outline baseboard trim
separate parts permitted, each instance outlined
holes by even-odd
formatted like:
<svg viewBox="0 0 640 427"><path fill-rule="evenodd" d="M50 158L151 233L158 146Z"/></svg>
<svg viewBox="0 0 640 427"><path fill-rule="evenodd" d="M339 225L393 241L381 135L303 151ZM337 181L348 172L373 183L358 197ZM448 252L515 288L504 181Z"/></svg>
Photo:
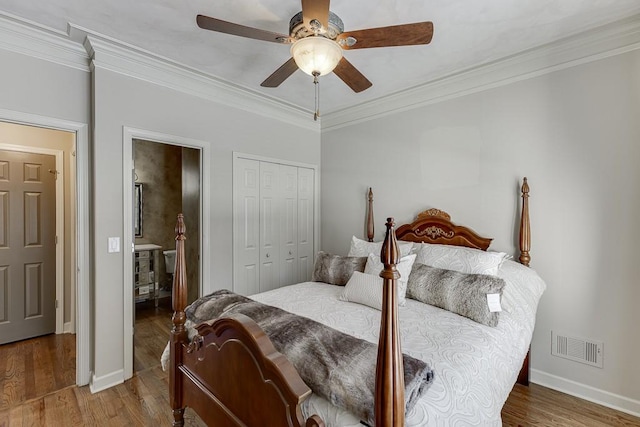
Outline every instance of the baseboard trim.
<svg viewBox="0 0 640 427"><path fill-rule="evenodd" d="M75 331L73 327L72 322L65 322L63 325L63 333L71 333L71 334L75 333Z"/></svg>
<svg viewBox="0 0 640 427"><path fill-rule="evenodd" d="M124 382L124 371L121 369L106 375L99 377L93 374L89 385L91 393L96 393L109 388L115 386Z"/></svg>
<svg viewBox="0 0 640 427"><path fill-rule="evenodd" d="M638 417L640 417L640 401L629 398L602 390L580 383L550 374L539 370L531 369L530 374L530 381L536 384L546 387L601 405Z"/></svg>

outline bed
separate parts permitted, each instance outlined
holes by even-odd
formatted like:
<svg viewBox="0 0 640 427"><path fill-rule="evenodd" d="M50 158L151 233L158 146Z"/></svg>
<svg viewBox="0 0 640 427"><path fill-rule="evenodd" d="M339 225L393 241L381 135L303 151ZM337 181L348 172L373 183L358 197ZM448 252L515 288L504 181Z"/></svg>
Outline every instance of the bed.
<svg viewBox="0 0 640 427"><path fill-rule="evenodd" d="M520 250L519 263L503 258L491 276L491 283L504 282L498 302L502 311L489 313L490 319L499 319L493 327L455 313L411 298L400 298L398 288L406 287L420 298L416 265L424 269L427 282L438 274L449 274L451 263L459 264L466 255L453 259L461 251L473 255L464 262L478 268L474 258L482 251L489 258L501 257L495 252L485 252L492 240L478 235L469 228L452 223L447 213L433 209L423 212L411 223L396 228L392 218L388 219L384 242L380 245L382 292L376 295L378 307L352 302L360 297L345 298L348 289L359 289L350 285L338 286L321 282L306 282L251 296L251 300L307 318L377 346L373 415L366 423L380 426L501 425L500 411L515 381L528 383L528 351L534 326L537 303L545 288L544 282L529 267L530 230L528 207L529 188L525 178L522 188L521 218L519 232ZM184 407L191 407L210 426L354 426L364 424L361 417L330 402L334 398L312 393L290 361L276 350L271 340L252 319L242 314L234 314L193 327L186 327L185 230L183 219L179 214L176 230L176 265L173 290L173 326L168 347L170 394L175 426L183 425ZM405 404L405 383L407 358L423 361L432 368L435 376L425 391L407 411ZM423 262L435 261L433 267L415 263L407 284L399 281L398 269L407 257L402 257L408 244ZM367 244L373 240L372 196L370 192L367 219ZM456 273L464 280L478 276L472 271ZM351 250L365 242L353 243Z"/></svg>

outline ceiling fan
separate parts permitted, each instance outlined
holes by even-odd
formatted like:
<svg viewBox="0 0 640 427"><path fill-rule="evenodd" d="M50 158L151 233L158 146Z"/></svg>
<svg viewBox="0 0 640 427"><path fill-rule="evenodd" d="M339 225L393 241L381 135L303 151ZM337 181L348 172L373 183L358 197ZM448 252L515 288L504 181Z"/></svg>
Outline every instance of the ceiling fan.
<svg viewBox="0 0 640 427"><path fill-rule="evenodd" d="M254 39L284 44L290 44L292 57L260 84L264 87L277 87L299 68L313 77L316 84L318 76L333 72L355 92L360 92L372 86L371 82L346 59L342 55L342 50L427 44L431 41L433 33L433 22L423 22L345 32L342 20L329 9L330 0L301 0L302 10L291 18L289 26L289 35L280 34L237 24L202 15L197 16L197 25L204 29Z"/></svg>

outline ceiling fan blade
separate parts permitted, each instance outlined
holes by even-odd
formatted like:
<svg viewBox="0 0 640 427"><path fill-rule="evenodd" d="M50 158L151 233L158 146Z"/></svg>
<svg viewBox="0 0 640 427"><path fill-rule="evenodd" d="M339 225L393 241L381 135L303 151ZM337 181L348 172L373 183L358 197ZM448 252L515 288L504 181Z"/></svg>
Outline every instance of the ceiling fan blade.
<svg viewBox="0 0 640 427"><path fill-rule="evenodd" d="M239 36L254 39L279 43L290 43L291 41L290 37L286 35L263 30L241 25L210 17L202 15L197 15L196 21L198 26L203 29Z"/></svg>
<svg viewBox="0 0 640 427"><path fill-rule="evenodd" d="M295 72L298 68L293 58L291 58L281 66L265 80L261 84L262 87L277 87L285 80Z"/></svg>
<svg viewBox="0 0 640 427"><path fill-rule="evenodd" d="M333 71L339 78L351 88L354 92L358 93L367 89L372 86L371 82L347 60L343 57Z"/></svg>
<svg viewBox="0 0 640 427"><path fill-rule="evenodd" d="M433 35L433 22L421 22L417 23L400 25L359 30L342 33L336 39L345 50L353 49L396 46L417 45L430 43ZM350 38L355 39L355 43L350 44Z"/></svg>
<svg viewBox="0 0 640 427"><path fill-rule="evenodd" d="M324 28L328 28L329 14L329 10L330 0L301 0L302 7L303 21L305 26L310 30L314 29L310 22L317 19Z"/></svg>

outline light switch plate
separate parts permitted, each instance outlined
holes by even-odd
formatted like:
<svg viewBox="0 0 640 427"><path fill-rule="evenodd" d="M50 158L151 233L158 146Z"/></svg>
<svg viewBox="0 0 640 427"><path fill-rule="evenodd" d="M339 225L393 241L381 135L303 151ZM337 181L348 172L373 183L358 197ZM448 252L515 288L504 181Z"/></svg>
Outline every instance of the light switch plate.
<svg viewBox="0 0 640 427"><path fill-rule="evenodd" d="M118 237L109 237L108 240L108 252L111 253L115 253L120 252L120 238Z"/></svg>

